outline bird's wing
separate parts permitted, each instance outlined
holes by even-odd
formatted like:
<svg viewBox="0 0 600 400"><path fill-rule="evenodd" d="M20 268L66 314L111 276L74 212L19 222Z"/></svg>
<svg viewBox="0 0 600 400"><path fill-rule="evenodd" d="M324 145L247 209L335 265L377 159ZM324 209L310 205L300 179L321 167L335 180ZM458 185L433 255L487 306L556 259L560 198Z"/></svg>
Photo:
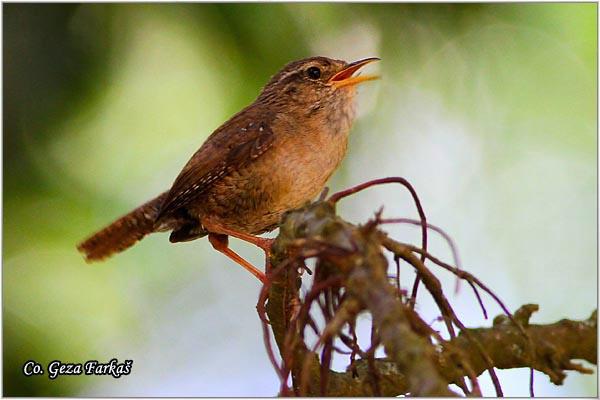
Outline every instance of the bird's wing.
<svg viewBox="0 0 600 400"><path fill-rule="evenodd" d="M187 163L176 179L162 205L156 221L193 201L204 192L215 182L234 170L239 169L255 160L267 151L271 146L274 140L274 135L270 127L271 118L263 116L259 118L248 118L248 113L240 112L213 133Z"/></svg>

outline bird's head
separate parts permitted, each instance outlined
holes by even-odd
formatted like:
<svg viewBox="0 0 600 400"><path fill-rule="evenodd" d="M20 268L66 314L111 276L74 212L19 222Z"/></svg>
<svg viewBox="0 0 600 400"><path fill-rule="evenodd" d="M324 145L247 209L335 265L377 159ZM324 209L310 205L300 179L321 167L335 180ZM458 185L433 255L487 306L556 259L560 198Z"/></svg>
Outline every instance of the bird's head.
<svg viewBox="0 0 600 400"><path fill-rule="evenodd" d="M259 98L267 102L303 112L307 115L332 115L352 107L355 90L357 84L379 78L374 75L361 75L356 73L364 66L380 59L375 57L363 59L349 63L344 61L323 57L312 57L289 63L272 77L263 90Z"/></svg>

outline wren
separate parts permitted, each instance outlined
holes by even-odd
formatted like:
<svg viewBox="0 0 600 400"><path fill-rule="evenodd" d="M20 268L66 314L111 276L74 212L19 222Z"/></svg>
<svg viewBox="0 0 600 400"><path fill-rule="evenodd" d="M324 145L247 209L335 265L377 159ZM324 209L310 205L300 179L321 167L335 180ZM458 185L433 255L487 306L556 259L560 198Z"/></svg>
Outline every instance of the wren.
<svg viewBox="0 0 600 400"><path fill-rule="evenodd" d="M357 84L378 78L372 75L354 75L361 67L380 59L368 58L350 63L324 57L312 57L290 63L271 78L255 101L235 115L213 132L183 168L170 189L125 215L79 244L78 248L89 262L103 259L128 248L152 232L171 231L169 242L190 241L207 235L213 247L240 264L263 282L266 278L264 274L228 247L228 235L253 243L268 252L272 240L254 236L276 229L283 213L300 206L316 197L339 165L346 152L349 132L355 115L354 101Z"/></svg>

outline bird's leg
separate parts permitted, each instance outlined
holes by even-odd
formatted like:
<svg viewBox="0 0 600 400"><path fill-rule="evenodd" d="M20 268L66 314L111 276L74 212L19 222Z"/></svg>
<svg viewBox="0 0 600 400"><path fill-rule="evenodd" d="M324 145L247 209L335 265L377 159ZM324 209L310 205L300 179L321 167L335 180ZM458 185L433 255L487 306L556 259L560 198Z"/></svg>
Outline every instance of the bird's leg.
<svg viewBox="0 0 600 400"><path fill-rule="evenodd" d="M209 233L208 238L210 242L214 249L222 253L240 265L251 273L260 280L263 284L266 283L266 278L265 274L236 253L228 247L228 236L224 234Z"/></svg>
<svg viewBox="0 0 600 400"><path fill-rule="evenodd" d="M219 233L222 233L250 243L262 249L266 254L270 254L271 247L275 239L264 238L241 232L230 229L223 227L218 228Z"/></svg>
<svg viewBox="0 0 600 400"><path fill-rule="evenodd" d="M268 261L271 249L274 239L263 238L228 228L218 222L213 218L202 218L202 226L208 231L234 237L252 244L262 249L265 253Z"/></svg>

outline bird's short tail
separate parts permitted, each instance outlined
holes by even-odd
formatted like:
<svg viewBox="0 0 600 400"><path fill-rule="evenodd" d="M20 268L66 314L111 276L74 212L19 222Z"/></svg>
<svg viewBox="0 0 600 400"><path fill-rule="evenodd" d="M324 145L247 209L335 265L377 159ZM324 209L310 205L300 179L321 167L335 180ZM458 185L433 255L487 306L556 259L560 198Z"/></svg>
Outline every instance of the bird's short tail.
<svg viewBox="0 0 600 400"><path fill-rule="evenodd" d="M147 235L154 231L154 223L167 192L166 192L144 204L125 215L76 246L79 251L83 253L88 262L101 260L128 248Z"/></svg>

